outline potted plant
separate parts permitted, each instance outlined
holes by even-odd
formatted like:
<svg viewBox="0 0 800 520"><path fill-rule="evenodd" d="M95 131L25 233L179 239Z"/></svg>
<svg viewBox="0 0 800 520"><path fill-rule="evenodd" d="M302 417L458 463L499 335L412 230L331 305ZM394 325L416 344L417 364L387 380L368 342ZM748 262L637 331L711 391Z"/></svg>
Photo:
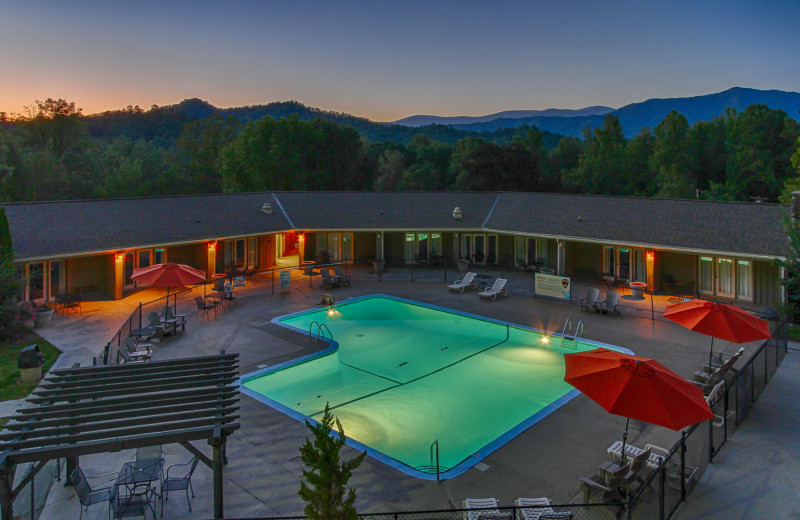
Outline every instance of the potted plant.
<svg viewBox="0 0 800 520"><path fill-rule="evenodd" d="M54 312L53 308L45 305L34 307L33 314L35 326L37 328L45 327L50 324Z"/></svg>
<svg viewBox="0 0 800 520"><path fill-rule="evenodd" d="M647 288L647 284L642 282L630 282L629 285L631 289L633 298L644 298L644 292Z"/></svg>
<svg viewBox="0 0 800 520"><path fill-rule="evenodd" d="M374 272L374 273L379 274L383 273L385 266L385 261L381 259L376 259L372 261Z"/></svg>

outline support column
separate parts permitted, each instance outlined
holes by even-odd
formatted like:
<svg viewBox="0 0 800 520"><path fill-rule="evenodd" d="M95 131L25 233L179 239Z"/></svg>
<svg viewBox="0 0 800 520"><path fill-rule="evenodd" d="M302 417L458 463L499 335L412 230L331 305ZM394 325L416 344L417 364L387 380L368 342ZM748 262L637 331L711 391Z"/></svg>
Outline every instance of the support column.
<svg viewBox="0 0 800 520"><path fill-rule="evenodd" d="M224 519L223 477L223 448L224 442L221 437L215 437L209 441L213 449L213 466L212 470L213 476L213 500L214 520L220 520Z"/></svg>
<svg viewBox="0 0 800 520"><path fill-rule="evenodd" d="M120 253L115 253L114 258L115 281L114 288L114 299L117 300L122 299L123 295L124 271L124 254Z"/></svg>
<svg viewBox="0 0 800 520"><path fill-rule="evenodd" d="M563 276L565 272L565 242L562 240L558 240L557 243L558 247L557 252L557 275Z"/></svg>
<svg viewBox="0 0 800 520"><path fill-rule="evenodd" d="M207 261L206 280L208 281L212 279L212 275L216 272L216 242L209 242L207 248Z"/></svg>
<svg viewBox="0 0 800 520"><path fill-rule="evenodd" d="M3 463L0 466L0 518L4 520L13 518L12 482L14 466L8 463L8 459L4 459Z"/></svg>

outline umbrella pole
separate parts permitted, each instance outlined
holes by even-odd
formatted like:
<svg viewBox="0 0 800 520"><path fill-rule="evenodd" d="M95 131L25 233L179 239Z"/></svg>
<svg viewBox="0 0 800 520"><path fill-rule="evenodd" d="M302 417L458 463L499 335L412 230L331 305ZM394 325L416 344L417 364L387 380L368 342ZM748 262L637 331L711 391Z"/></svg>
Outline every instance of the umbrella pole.
<svg viewBox="0 0 800 520"><path fill-rule="evenodd" d="M711 345L709 357L709 371L711 371L713 364L713 342L714 338L712 335L711 340Z"/></svg>
<svg viewBox="0 0 800 520"><path fill-rule="evenodd" d="M623 436L622 451L621 456L622 466L626 466L626 450L625 450L628 433L628 429L629 423L630 418L626 418L626 424Z"/></svg>

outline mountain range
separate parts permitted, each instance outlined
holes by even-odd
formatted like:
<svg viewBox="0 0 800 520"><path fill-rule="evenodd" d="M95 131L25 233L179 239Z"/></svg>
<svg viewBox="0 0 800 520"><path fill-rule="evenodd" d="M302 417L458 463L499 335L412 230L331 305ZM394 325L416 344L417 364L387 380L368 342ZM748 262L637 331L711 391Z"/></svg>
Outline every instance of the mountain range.
<svg viewBox="0 0 800 520"><path fill-rule="evenodd" d="M800 120L800 93L775 90L763 90L735 87L722 92L694 97L653 99L627 105L615 110L607 107L594 106L572 111L553 109L541 111L511 111L471 118L467 116L449 118L434 116L412 116L399 120L394 123L410 126L421 126L429 124L446 124L462 130L480 131L495 130L499 128L512 128L525 125L535 126L542 130L574 137L582 137L584 127L594 128L602 125L606 113L617 115L627 138L633 137L645 127L654 128L674 109L684 115L690 124L700 120L710 120L724 113L727 107L741 111L754 104L764 104L771 108L784 110L793 119ZM525 112L535 112L531 116Z"/></svg>
<svg viewBox="0 0 800 520"><path fill-rule="evenodd" d="M235 117L245 122L269 116L277 119L293 115L304 121L320 117L353 127L364 137L373 142L388 141L409 143L418 132L428 135L431 139L452 144L464 137L471 136L502 144L509 141L527 126L534 126L545 132L545 146L554 147L561 135L583 138L584 127L594 128L602 125L605 114L613 114L618 117L627 138L637 135L644 127L655 128L673 109L683 114L691 124L700 120L710 120L725 113L727 107L741 111L754 104L764 104L773 109L780 109L796 120L800 120L800 93L775 90L763 90L735 87L722 92L692 97L653 99L627 105L617 109L601 106L592 106L581 109L513 110L475 117L466 116L448 117L421 115L411 116L392 123L382 123L344 113L325 111L293 101L229 108L218 108L205 101L195 98L164 108L182 113L191 118L202 118L212 114Z"/></svg>

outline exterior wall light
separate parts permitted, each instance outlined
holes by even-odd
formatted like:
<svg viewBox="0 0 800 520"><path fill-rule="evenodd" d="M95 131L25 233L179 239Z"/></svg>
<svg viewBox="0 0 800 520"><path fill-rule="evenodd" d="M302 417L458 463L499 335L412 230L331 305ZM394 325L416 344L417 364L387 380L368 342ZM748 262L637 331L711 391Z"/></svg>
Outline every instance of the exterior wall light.
<svg viewBox="0 0 800 520"><path fill-rule="evenodd" d="M459 220L463 217L463 213L460 207L456 206L458 207L455 207L452 213L453 218L457 220Z"/></svg>

